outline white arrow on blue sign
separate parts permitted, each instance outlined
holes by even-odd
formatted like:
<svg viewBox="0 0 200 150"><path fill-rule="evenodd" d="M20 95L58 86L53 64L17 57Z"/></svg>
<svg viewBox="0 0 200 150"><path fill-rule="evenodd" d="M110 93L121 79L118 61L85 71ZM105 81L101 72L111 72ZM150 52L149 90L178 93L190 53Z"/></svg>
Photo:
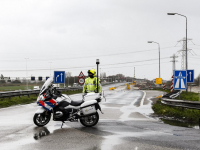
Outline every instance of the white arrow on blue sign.
<svg viewBox="0 0 200 150"><path fill-rule="evenodd" d="M186 90L187 86L187 71L185 70L174 70L174 90Z"/></svg>
<svg viewBox="0 0 200 150"><path fill-rule="evenodd" d="M65 71L54 71L54 83L65 83Z"/></svg>
<svg viewBox="0 0 200 150"><path fill-rule="evenodd" d="M190 83L194 83L194 70L187 70L187 82Z"/></svg>

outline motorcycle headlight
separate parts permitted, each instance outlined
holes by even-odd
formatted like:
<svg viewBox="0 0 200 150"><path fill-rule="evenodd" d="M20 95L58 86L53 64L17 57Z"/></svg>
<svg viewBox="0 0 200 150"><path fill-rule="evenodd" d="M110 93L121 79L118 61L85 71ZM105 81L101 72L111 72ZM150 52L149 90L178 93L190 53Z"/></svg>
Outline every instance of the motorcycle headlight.
<svg viewBox="0 0 200 150"><path fill-rule="evenodd" d="M40 96L38 96L37 101L40 101L41 100Z"/></svg>
<svg viewBox="0 0 200 150"><path fill-rule="evenodd" d="M44 100L44 96L40 95L39 97L38 95L37 101Z"/></svg>

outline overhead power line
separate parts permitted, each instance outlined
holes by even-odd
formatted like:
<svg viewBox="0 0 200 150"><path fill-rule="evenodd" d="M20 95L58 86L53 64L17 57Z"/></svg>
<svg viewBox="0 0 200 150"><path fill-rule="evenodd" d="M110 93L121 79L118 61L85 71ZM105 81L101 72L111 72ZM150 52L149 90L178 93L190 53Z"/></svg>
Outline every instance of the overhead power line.
<svg viewBox="0 0 200 150"><path fill-rule="evenodd" d="M113 67L105 67L107 68L101 67L103 69L116 68L121 68L128 67L132 67L132 68L136 66L142 66L151 65L158 64L158 62L156 63L151 63L138 65L131 66L127 66ZM165 63L171 63L168 61L166 62L161 62L162 64Z"/></svg>
<svg viewBox="0 0 200 150"><path fill-rule="evenodd" d="M59 60L57 61L61 60L76 59L80 59L91 58L98 57L102 57L107 56L105 57L110 56L108 57L112 56L123 55L128 54L139 53L143 52L152 51L156 50L157 52L157 49L149 49L147 50L143 50L135 51L120 53L106 54L100 55L86 56L76 57L60 58L51 58L51 62L53 60ZM0 59L0 61L4 61L15 62L24 62L20 59L21 60L17 60L9 59L11 60L6 59L2 60L4 59ZM40 59L29 59L29 63L31 61L49 61L49 59L46 59L42 58ZM161 50L164 49L172 48L175 46L170 46L172 47L167 47L161 48Z"/></svg>
<svg viewBox="0 0 200 150"><path fill-rule="evenodd" d="M128 64L133 63L148 62L158 60L157 58L155 59L141 60L140 61L126 62L118 63L108 64L100 65L103 66L110 66L111 64L111 66L115 65ZM52 68L52 70L65 69L63 70L70 69L75 69L86 68L90 68L95 66L84 66L82 67L75 67L61 68ZM28 70L27 71L39 71L50 70L48 69L30 69ZM12 71L10 72L17 71L25 71L27 70L0 70L1 71L5 71L9 72ZM160 58L163 59L169 59L169 57L163 57L165 58Z"/></svg>

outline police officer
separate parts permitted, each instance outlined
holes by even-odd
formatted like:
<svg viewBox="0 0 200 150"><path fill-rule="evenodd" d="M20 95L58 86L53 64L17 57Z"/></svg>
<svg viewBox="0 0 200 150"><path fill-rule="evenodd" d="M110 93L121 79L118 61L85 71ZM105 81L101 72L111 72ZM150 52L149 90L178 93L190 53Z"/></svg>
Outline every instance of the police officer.
<svg viewBox="0 0 200 150"><path fill-rule="evenodd" d="M83 93L89 93L93 92L97 93L97 78L95 77L96 75L96 70L94 69L90 69L92 70L88 70L88 76L90 77L86 78L85 83L83 87ZM98 93L101 93L101 88L100 79L98 82Z"/></svg>

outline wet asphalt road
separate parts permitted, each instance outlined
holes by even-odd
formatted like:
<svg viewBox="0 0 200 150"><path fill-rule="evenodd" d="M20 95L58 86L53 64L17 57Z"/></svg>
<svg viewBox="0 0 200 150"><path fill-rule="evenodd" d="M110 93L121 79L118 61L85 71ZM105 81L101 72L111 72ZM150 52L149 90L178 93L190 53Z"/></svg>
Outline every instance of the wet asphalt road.
<svg viewBox="0 0 200 150"><path fill-rule="evenodd" d="M99 123L95 127L89 128L84 127L78 122L66 122L61 130L61 122L54 122L52 121L44 127L36 127L32 120L34 113L37 109L37 104L30 104L21 106L17 106L3 109L0 109L0 150L60 150L65 149L76 150L120 150L124 149L129 150L142 150L149 149L153 150L184 149L200 149L200 131L196 129L172 126L165 124L158 120L149 117L149 114L153 113L151 106L150 98L159 96L163 92L151 91L126 90L124 86L120 86L112 91L107 90L109 86L105 86L104 88L107 101L101 103L104 114L99 113L100 117ZM79 99L80 94L70 96L74 99Z"/></svg>

